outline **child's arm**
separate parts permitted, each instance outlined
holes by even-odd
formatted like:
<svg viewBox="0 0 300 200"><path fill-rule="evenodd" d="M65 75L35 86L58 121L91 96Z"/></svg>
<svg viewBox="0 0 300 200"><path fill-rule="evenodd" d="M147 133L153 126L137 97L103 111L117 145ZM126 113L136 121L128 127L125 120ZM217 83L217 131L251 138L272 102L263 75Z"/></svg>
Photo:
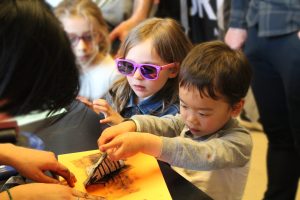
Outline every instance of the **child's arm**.
<svg viewBox="0 0 300 200"><path fill-rule="evenodd" d="M172 165L189 169L200 170L206 170L219 169L227 167L239 167L244 165L249 161L252 148L252 141L249 132L242 128L234 128L227 130L223 130L222 137L218 136L212 139L203 141L199 138L195 139L184 137L175 137L183 130L184 124L182 120L180 120L180 115L174 116L167 116L159 118L152 116L140 115L136 115L131 118L136 122L137 131L142 132L156 133L158 135L165 136L167 137L162 137L162 151L158 159L169 163Z"/></svg>
<svg viewBox="0 0 300 200"><path fill-rule="evenodd" d="M179 133L175 132L176 128L175 124L182 130L182 121L177 119L181 116L168 116L160 118L152 116L138 115L132 117L134 121L128 121L107 129L103 133L98 142L101 151L108 151L109 154L112 154L112 159L119 159L127 157L139 152L143 152L156 157L160 160L164 161L172 165L193 170L213 170L231 167L242 167L249 161L252 148L252 142L250 134L245 129L237 128L228 130L227 134L225 129L222 137L216 135L216 137L207 140L195 139L179 136ZM161 137L149 134L150 133L136 133L135 130L146 132L156 133L158 135L162 135L167 137ZM129 151L128 155L125 151ZM111 145L104 146L110 143Z"/></svg>
<svg viewBox="0 0 300 200"><path fill-rule="evenodd" d="M125 158L133 155L140 152L156 157L160 156L162 148L162 137L156 136L157 135L162 135L172 137L179 135L184 125L179 115L175 116L171 115L159 118L154 116L146 115L137 115L132 118L138 121L127 121L115 126L108 128L103 131L101 136L98 141L98 144L101 151L106 151L109 155L111 159L116 160ZM144 126L144 131L148 131L152 133L157 133L155 135L148 133L140 133L134 132L138 129L140 129L139 126ZM136 124L135 122L141 122Z"/></svg>
<svg viewBox="0 0 300 200"><path fill-rule="evenodd" d="M186 138L188 137L176 137L172 138L162 137L162 152L158 159L167 162L171 165L188 169L193 170L214 170L226 168L237 167L241 167L248 163L250 159L252 147L252 142L250 134L244 130L240 129L235 132L231 132L221 137L217 136L211 139L205 140Z"/></svg>
<svg viewBox="0 0 300 200"><path fill-rule="evenodd" d="M140 132L148 132L156 135L170 137L174 137L179 136L181 132L185 125L181 118L180 114L175 115L177 116L170 115L166 115L162 117L158 117L150 115L135 115L131 117L135 122L137 127L137 131Z"/></svg>

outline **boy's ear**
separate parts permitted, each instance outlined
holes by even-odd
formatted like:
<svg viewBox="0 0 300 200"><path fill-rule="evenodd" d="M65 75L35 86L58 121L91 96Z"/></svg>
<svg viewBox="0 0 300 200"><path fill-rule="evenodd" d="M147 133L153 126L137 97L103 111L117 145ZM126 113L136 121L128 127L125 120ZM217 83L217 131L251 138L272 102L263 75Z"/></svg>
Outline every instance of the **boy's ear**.
<svg viewBox="0 0 300 200"><path fill-rule="evenodd" d="M233 106L231 116L233 117L237 117L239 115L243 108L245 101L243 98L242 100L241 100Z"/></svg>
<svg viewBox="0 0 300 200"><path fill-rule="evenodd" d="M178 75L179 71L179 65L175 65L175 66L168 70L170 70L169 78L174 78Z"/></svg>

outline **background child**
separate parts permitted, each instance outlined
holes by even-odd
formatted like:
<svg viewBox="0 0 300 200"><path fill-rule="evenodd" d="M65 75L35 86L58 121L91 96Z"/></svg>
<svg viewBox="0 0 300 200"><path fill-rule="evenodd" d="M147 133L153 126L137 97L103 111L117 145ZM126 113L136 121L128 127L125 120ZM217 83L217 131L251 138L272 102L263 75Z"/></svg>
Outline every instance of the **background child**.
<svg viewBox="0 0 300 200"><path fill-rule="evenodd" d="M158 159L170 163L181 174L214 199L231 200L242 199L242 197L248 174L252 143L249 132L240 126L234 117L238 115L244 104L244 98L248 90L251 78L251 69L245 57L241 51L234 51L220 41L214 41L197 45L188 55L181 65L179 79L180 115L173 116L169 115L161 118L146 115L132 116L133 121L128 121L104 130L98 142L100 150L108 152L110 158L115 160L122 159L140 152L154 156ZM129 131L149 132L144 134Z"/></svg>
<svg viewBox="0 0 300 200"><path fill-rule="evenodd" d="M72 45L73 50L76 56L77 62L80 66L81 71L80 82L81 83L79 95L92 100L103 97L108 91L110 87L115 81L117 79L121 77L117 72L114 66L114 62L112 58L109 54L110 45L108 37L108 30L98 6L90 0L64 0L55 8L55 13L62 23L68 35Z"/></svg>
<svg viewBox="0 0 300 200"><path fill-rule="evenodd" d="M117 124L123 121L123 117L130 117L135 114L147 114L159 116L170 114L175 114L179 112L178 99L178 77L179 65L192 47L191 43L185 35L180 26L175 20L167 19L152 18L147 20L140 24L131 31L125 41L121 46L119 53L120 58L116 60L116 66L119 72L124 75L124 78L116 82L109 91L106 100L102 99L97 100L92 103L83 100L88 106L92 107L94 111L98 113L102 112L106 114L106 118L99 122L106 123Z"/></svg>

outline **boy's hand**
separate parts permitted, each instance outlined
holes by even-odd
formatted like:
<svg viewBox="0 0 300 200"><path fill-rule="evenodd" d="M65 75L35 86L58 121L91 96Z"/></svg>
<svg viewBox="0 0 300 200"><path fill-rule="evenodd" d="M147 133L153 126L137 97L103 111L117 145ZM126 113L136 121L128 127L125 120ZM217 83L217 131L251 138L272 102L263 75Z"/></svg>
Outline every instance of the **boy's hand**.
<svg viewBox="0 0 300 200"><path fill-rule="evenodd" d="M162 141L160 137L153 135L149 133L144 133L132 132L136 130L136 124L132 121L127 121L118 125L105 129L99 139L98 142L99 149L104 152L107 152L111 160L115 160L124 159L128 157L132 156L139 152L140 152L157 157L161 154L162 145Z"/></svg>
<svg viewBox="0 0 300 200"><path fill-rule="evenodd" d="M128 132L132 132L136 131L136 126L134 122L132 121L128 121L124 122L114 126L106 128L102 133L98 140L98 145L101 151L101 146L109 142L115 138L117 136L121 134L127 133Z"/></svg>
<svg viewBox="0 0 300 200"><path fill-rule="evenodd" d="M107 152L110 159L113 160L117 160L124 159L128 157L132 156L139 152L143 152L143 149L147 142L143 134L135 132L128 132L119 135L115 137L107 143L103 145L100 146L101 151Z"/></svg>

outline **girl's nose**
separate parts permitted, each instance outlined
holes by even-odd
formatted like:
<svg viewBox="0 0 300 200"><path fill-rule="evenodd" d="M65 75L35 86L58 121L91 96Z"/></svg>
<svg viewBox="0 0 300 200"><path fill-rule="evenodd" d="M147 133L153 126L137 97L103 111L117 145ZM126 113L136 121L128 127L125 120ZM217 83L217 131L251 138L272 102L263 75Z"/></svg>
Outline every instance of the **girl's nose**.
<svg viewBox="0 0 300 200"><path fill-rule="evenodd" d="M135 72L133 76L134 78L140 80L144 79L142 75L141 74L139 67Z"/></svg>
<svg viewBox="0 0 300 200"><path fill-rule="evenodd" d="M83 39L79 39L79 40L76 46L75 47L76 50L81 51L85 51L87 48L87 46Z"/></svg>

